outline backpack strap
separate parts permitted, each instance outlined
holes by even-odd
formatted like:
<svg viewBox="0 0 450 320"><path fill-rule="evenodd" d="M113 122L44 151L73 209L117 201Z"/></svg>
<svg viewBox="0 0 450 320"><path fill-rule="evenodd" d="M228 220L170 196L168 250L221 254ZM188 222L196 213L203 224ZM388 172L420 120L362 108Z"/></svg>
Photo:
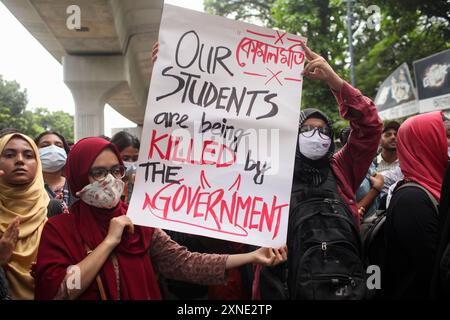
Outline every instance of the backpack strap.
<svg viewBox="0 0 450 320"><path fill-rule="evenodd" d="M439 205L437 201L431 193L425 188L419 184L415 182L406 182L396 189L395 191L397 191L403 188L410 187L415 187L420 189L424 191L427 195L431 201L435 209L436 214L440 213L439 212Z"/></svg>

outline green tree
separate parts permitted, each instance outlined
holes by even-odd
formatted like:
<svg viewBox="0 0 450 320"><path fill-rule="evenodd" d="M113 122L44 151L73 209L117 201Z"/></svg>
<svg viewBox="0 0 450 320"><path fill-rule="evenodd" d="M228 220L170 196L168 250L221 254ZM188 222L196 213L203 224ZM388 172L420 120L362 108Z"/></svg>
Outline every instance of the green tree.
<svg viewBox="0 0 450 320"><path fill-rule="evenodd" d="M38 108L33 112L37 117L37 121L42 128L47 131L55 131L59 133L65 137L69 141L74 141L74 118L69 114L63 111L57 111L51 112L44 108Z"/></svg>
<svg viewBox="0 0 450 320"><path fill-rule="evenodd" d="M425 11L420 11L406 5L404 1L395 2L387 1L380 1L381 15L381 27L379 31L369 30L364 31L355 47L357 85L368 96L374 98L382 81L400 65L405 62L409 65L411 76L414 78L413 68L413 62L450 47L450 32L448 19L441 16L433 16L441 5L443 1L425 1L428 5L419 5ZM364 1L369 4L370 0Z"/></svg>
<svg viewBox="0 0 450 320"><path fill-rule="evenodd" d="M356 85L365 95L374 98L381 82L402 63L406 61L411 68L414 61L450 47L449 41L450 35L448 5L446 0L362 0L353 2L352 29L354 33L353 41L355 57ZM349 79L349 64L346 2L341 0L277 0L263 2L271 7L270 12L258 1L234 0L205 0L205 7L208 12L251 22L258 17L257 11L260 10L259 21L265 22L266 26L279 28L294 34L300 34L307 37L311 48L327 59L337 72L345 79ZM303 85L302 106L319 107L336 121L340 128L346 124L339 119L334 99L327 88L318 82L305 81ZM369 6L375 4L380 8L381 18L381 29L371 28L368 22L373 13L368 10Z"/></svg>
<svg viewBox="0 0 450 320"><path fill-rule="evenodd" d="M312 49L327 59L335 69L337 73L346 78L349 70L345 66L346 50L346 31L344 17L346 8L339 1L327 0L305 0L301 1L291 0L276 0L265 2L271 5L270 15L265 8L259 20L271 22L265 26L280 28L294 34L299 34L307 37ZM335 120L339 120L336 103L329 89L321 83L314 81L303 82L302 107L315 107L321 109ZM232 17L234 13L236 17L248 22L255 18L255 10L263 9L262 6L255 7L248 4L256 1L234 0L223 1L219 0L205 0L205 8L211 13L223 15ZM237 14L237 7L239 7L239 14Z"/></svg>
<svg viewBox="0 0 450 320"><path fill-rule="evenodd" d="M51 112L45 108L37 108L35 111L25 110L28 102L26 89L22 90L19 84L15 81L10 81L4 80L0 75L0 130L9 127L14 128L33 138L45 130L56 131L63 135L68 140L73 141L74 137L74 120L72 115L62 111Z"/></svg>
<svg viewBox="0 0 450 320"><path fill-rule="evenodd" d="M16 128L20 130L27 127L26 119L22 117L28 102L26 90L21 90L20 86L17 82L4 80L0 74L0 129L11 127Z"/></svg>
<svg viewBox="0 0 450 320"><path fill-rule="evenodd" d="M277 0L274 5L272 11L275 22L275 26L294 34L299 34L307 37L310 44L311 49L316 52L329 61L330 64L341 77L348 79L348 69L345 62L346 56L346 50L347 44L345 18L345 12L346 8L337 1L327 0L307 0L303 1L281 0ZM317 81L305 81L303 84L302 103L302 107L312 107L321 109L336 122L340 120L337 107L335 100L328 87Z"/></svg>
<svg viewBox="0 0 450 320"><path fill-rule="evenodd" d="M250 22L258 22L266 26L272 26L274 21L273 20L271 11L273 3L277 0L230 0L226 1L214 0L204 0L204 5L205 11L211 14L222 16L224 16L238 20Z"/></svg>

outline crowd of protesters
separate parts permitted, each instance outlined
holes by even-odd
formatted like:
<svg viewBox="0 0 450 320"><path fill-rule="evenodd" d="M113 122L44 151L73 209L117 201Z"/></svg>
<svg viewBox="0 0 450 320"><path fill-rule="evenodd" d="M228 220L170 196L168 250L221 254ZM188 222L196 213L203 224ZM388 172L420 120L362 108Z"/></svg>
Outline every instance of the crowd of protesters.
<svg viewBox="0 0 450 320"><path fill-rule="evenodd" d="M302 73L306 78L321 81L329 87L336 100L340 115L350 123L340 136L343 147L338 150L331 121L318 107L301 110L291 196L287 248L258 248L148 227L134 226L126 214L132 196L140 144L138 138L126 132L119 132L109 141L103 137L85 137L70 148L65 138L57 132L46 131L33 139L12 128L0 130L0 299L167 299L176 298L199 299L326 299L330 297L326 288L309 288L318 283L314 277L305 279L305 269L313 275L321 268L314 246L305 247L305 243L318 242L317 252L343 265L361 255L359 227L363 221L383 209L386 213L381 297L388 299L425 299L445 296L450 291L445 282L449 272L441 267L442 258L449 257L449 176L447 168L450 139L450 121L439 111L411 117L402 124L391 122L383 126L373 102L337 75L326 60L302 44L309 62ZM353 272L349 282L352 293L343 296L364 300L362 275ZM73 270L78 270L81 275L79 287L68 286ZM347 288L347 283L336 277L330 280L340 288ZM333 211L325 214L320 210L329 210L330 204Z"/></svg>

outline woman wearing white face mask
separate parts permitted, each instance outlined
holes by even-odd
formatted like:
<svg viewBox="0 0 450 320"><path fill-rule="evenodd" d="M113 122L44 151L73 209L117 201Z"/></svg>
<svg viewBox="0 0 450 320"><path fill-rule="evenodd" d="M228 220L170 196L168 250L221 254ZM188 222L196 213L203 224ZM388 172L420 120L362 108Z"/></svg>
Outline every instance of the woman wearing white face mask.
<svg viewBox="0 0 450 320"><path fill-rule="evenodd" d="M122 201L129 204L133 190L135 175L137 168L137 162L139 153L140 143L138 138L131 134L125 131L120 131L112 137L111 141L118 149L125 167L126 167L126 172L123 180L125 184L122 196Z"/></svg>
<svg viewBox="0 0 450 320"><path fill-rule="evenodd" d="M261 272L261 298L283 299L288 295L290 299L362 299L365 294L365 279L360 275L364 273L360 236L358 229L360 219L356 204L355 193L366 174L376 152L381 134L382 124L372 101L339 77L323 57L314 52L303 43L302 47L309 62L301 74L312 80L321 80L330 88L339 106L340 115L350 122L351 131L347 143L342 149L335 153L334 135L329 118L318 109L308 108L301 111L300 117L291 196L287 242L289 253L288 263L279 267L288 269L272 271L268 267ZM274 276L278 278L287 274L282 282L287 283L288 293L281 291L271 284Z"/></svg>
<svg viewBox="0 0 450 320"><path fill-rule="evenodd" d="M35 143L37 144L41 161L46 191L51 199L60 200L61 208L57 206L50 208L48 215L52 216L63 212L67 212L67 208L73 203L73 196L70 194L68 185L64 176L64 170L67 158L67 155L70 149L64 137L56 132L47 131L42 133L35 139Z"/></svg>
<svg viewBox="0 0 450 320"><path fill-rule="evenodd" d="M382 124L373 102L368 98L362 95L358 89L354 88L336 74L326 60L302 43L305 55L309 62L302 73L306 77L313 80L319 80L327 84L335 97L339 107L340 115L350 122L351 131L347 143L339 152L335 153L334 136L330 121L326 115L317 109L309 108L302 111L300 115L298 142L295 161L293 185L291 203L299 200L296 194L296 190L303 189L300 193L301 197L305 197L305 189L312 190L319 188L330 179L334 180L332 188L349 208L358 223L359 217L355 199L355 192L361 183L376 152L381 134Z"/></svg>

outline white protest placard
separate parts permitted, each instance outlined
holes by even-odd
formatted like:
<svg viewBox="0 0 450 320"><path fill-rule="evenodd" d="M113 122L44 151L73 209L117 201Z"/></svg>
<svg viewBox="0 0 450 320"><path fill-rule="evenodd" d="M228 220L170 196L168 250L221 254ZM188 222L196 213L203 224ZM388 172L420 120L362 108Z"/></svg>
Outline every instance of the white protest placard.
<svg viewBox="0 0 450 320"><path fill-rule="evenodd" d="M305 57L299 41L305 38L281 32L165 4L159 34L159 53L153 70L143 130L135 184L128 215L135 224L156 227L260 246L278 247L285 244L298 128L302 82L301 74Z"/></svg>

